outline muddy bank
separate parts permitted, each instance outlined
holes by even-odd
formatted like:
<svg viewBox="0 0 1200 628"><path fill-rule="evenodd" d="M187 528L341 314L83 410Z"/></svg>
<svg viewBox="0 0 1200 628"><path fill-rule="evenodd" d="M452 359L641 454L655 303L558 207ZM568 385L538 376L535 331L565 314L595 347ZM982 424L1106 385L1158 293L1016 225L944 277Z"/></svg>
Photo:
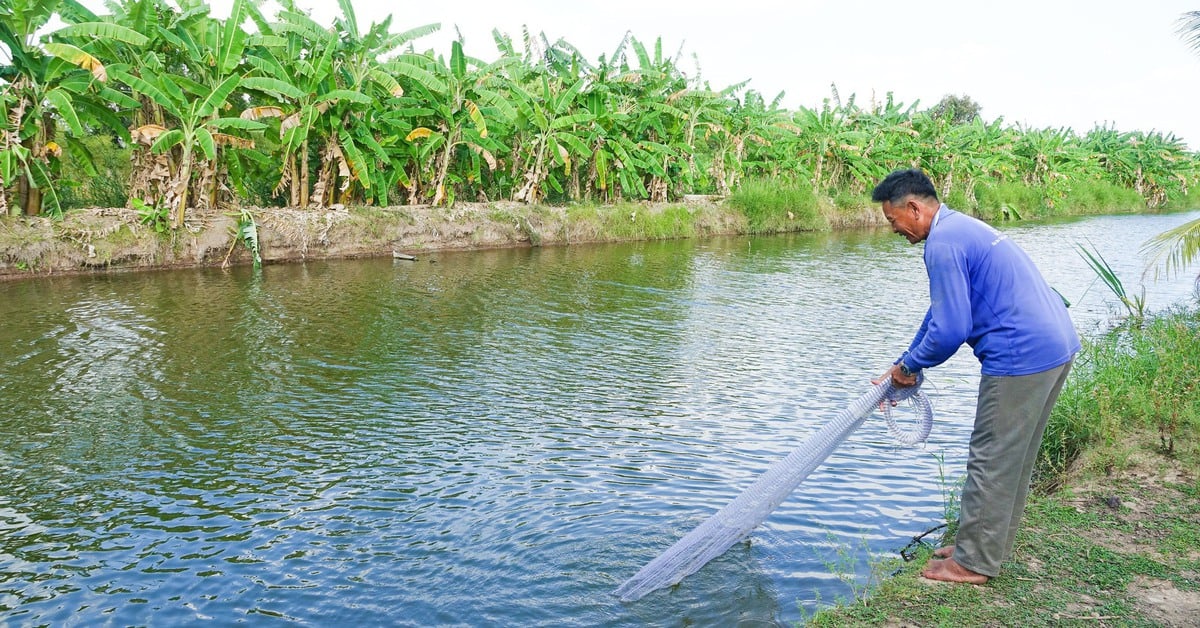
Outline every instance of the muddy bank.
<svg viewBox="0 0 1200 628"><path fill-rule="evenodd" d="M447 208L408 206L385 208L363 207L336 210L252 209L257 226L263 263L281 263L321 259L391 256L394 252L415 255L421 252L523 246L547 246L597 242L736 234L746 232L745 216L721 202L695 200L683 203L555 207L505 203L471 204ZM233 236L237 216L223 213L191 214L183 230L161 233L141 222L137 211L121 208L72 210L59 221L41 217L0 217L0 279L47 275L245 264L252 263L251 252ZM880 225L877 213L868 209L829 217L828 223L835 229Z"/></svg>

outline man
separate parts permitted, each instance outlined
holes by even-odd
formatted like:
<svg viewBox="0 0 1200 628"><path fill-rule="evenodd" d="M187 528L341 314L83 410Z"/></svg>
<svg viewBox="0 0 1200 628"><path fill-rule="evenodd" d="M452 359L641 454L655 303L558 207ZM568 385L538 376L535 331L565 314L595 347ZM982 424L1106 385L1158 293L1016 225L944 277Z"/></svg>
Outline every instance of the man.
<svg viewBox="0 0 1200 628"><path fill-rule="evenodd" d="M917 372L944 363L966 342L982 364L975 422L969 446L966 481L961 495L959 530L953 546L939 548L921 575L934 580L982 584L998 574L1000 565L1011 553L1045 426L1080 344L1061 297L1050 288L1026 253L1002 233L976 219L952 210L940 202L929 178L918 169L891 172L873 191L872 199L880 204L893 230L913 244L924 241L924 261L929 279L931 304L911 345L886 373L899 387L915 385Z"/></svg>

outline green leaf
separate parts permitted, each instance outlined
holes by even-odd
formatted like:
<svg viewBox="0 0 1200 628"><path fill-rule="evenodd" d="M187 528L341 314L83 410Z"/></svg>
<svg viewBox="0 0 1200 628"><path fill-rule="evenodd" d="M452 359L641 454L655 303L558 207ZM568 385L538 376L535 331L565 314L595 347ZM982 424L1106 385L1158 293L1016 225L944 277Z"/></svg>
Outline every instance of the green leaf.
<svg viewBox="0 0 1200 628"><path fill-rule="evenodd" d="M103 39L120 41L136 47L143 46L150 41L147 36L133 29L110 22L84 22L66 26L52 33L56 36L81 38L85 40L90 39Z"/></svg>
<svg viewBox="0 0 1200 628"><path fill-rule="evenodd" d="M63 148L82 169L87 176L92 177L98 176L98 172L95 166L95 158L83 143L79 141L64 141ZM76 177L79 173L70 173Z"/></svg>
<svg viewBox="0 0 1200 628"><path fill-rule="evenodd" d="M149 96L155 103L177 118L182 118L181 113L177 105L177 101L170 97L157 86L148 82L140 77L122 72L111 72L112 77L128 86L136 92ZM169 82L165 76L158 77L160 81Z"/></svg>
<svg viewBox="0 0 1200 628"><path fill-rule="evenodd" d="M179 89L178 93L174 95L182 102L186 102L207 97L212 90L211 86L203 84L188 77L176 74L169 74L170 79L169 82L170 86ZM184 92L191 95L185 97Z"/></svg>
<svg viewBox="0 0 1200 628"><path fill-rule="evenodd" d="M57 216L62 216L62 209L51 175L40 160L25 160L25 171L33 186L42 191L44 203L47 199L50 203L50 207L45 208L50 215Z"/></svg>
<svg viewBox="0 0 1200 628"><path fill-rule="evenodd" d="M595 118L591 113L581 113L568 116L564 116L556 119L550 124L550 129L557 130L584 123L589 122Z"/></svg>
<svg viewBox="0 0 1200 628"><path fill-rule="evenodd" d="M286 46L289 41L284 37L273 35L264 35L256 33L252 34L248 34L246 40L246 46L273 48L282 48Z"/></svg>
<svg viewBox="0 0 1200 628"><path fill-rule="evenodd" d="M450 68L453 75L458 81L462 82L466 75L466 61L461 42L457 39L452 42L451 49L451 53Z"/></svg>
<svg viewBox="0 0 1200 628"><path fill-rule="evenodd" d="M377 68L369 70L368 75L372 81L380 86L393 97L398 97L403 95L403 90L395 78L383 71Z"/></svg>
<svg viewBox="0 0 1200 628"><path fill-rule="evenodd" d="M108 87L104 87L99 91L99 95L105 100L119 106L124 109L136 109L140 107L141 103L137 100L117 90Z"/></svg>
<svg viewBox="0 0 1200 628"><path fill-rule="evenodd" d="M355 141L367 147L373 154L378 161L386 164L391 161L386 151L375 139L369 132L365 131L361 128L356 128L354 133Z"/></svg>
<svg viewBox="0 0 1200 628"><path fill-rule="evenodd" d="M284 96L297 100L303 98L304 92L299 88L284 81L278 79L263 77L247 77L242 80L241 84L241 88L261 91L277 97Z"/></svg>
<svg viewBox="0 0 1200 628"><path fill-rule="evenodd" d="M225 79L199 106L195 111L201 117L207 117L216 113L225 103L230 95L237 87L242 79L240 75L233 75Z"/></svg>
<svg viewBox="0 0 1200 628"><path fill-rule="evenodd" d="M557 115L567 110L571 105L585 83L587 79L580 79L568 89L560 94L555 98L553 112Z"/></svg>
<svg viewBox="0 0 1200 628"><path fill-rule="evenodd" d="M83 127L73 106L70 98L60 87L49 91L45 94L45 98L52 104L76 137L83 137L85 133Z"/></svg>
<svg viewBox="0 0 1200 628"><path fill-rule="evenodd" d="M159 153L163 153L169 150L175 146L183 142L184 138L183 132L178 129L172 129L161 134L156 140L151 148L152 152Z"/></svg>
<svg viewBox="0 0 1200 628"><path fill-rule="evenodd" d="M327 49L335 45L337 41L336 36L328 29L319 24L306 15L290 11L280 11L277 15L283 22L275 24L275 32L282 34L294 34L307 41L311 45Z"/></svg>
<svg viewBox="0 0 1200 628"><path fill-rule="evenodd" d="M344 130L338 135L341 142L341 147L347 159L350 162L353 178L361 183L365 189L370 187L370 169L361 152L347 132Z"/></svg>
<svg viewBox="0 0 1200 628"><path fill-rule="evenodd" d="M360 104L371 104L375 101L368 96L359 92L343 89L337 89L326 93L316 100L315 104L326 102L348 101Z"/></svg>
<svg viewBox="0 0 1200 628"><path fill-rule="evenodd" d="M554 139L559 143L563 144L577 155L581 156L585 156L590 152L588 148L580 139L573 135L565 132L561 132L553 135Z"/></svg>
<svg viewBox="0 0 1200 628"><path fill-rule="evenodd" d="M448 90L446 84L427 70L407 60L398 60L384 64L384 68L395 73L409 78L416 82L434 96L444 96ZM416 57L418 55L403 55L401 59Z"/></svg>
<svg viewBox="0 0 1200 628"><path fill-rule="evenodd" d="M238 117L224 117L212 119L206 122L206 126L215 129L225 130L229 128L254 131L265 129L268 126L258 121L245 119Z"/></svg>
<svg viewBox="0 0 1200 628"><path fill-rule="evenodd" d="M401 45L415 39L437 32L441 27L441 23L431 23L402 32L394 35L397 41L396 45Z"/></svg>
<svg viewBox="0 0 1200 628"><path fill-rule="evenodd" d="M234 71L241 61L245 48L246 31L241 26L245 18L244 7L244 0L234 0L230 16L224 23L219 46L217 52L218 56L216 66L221 74L228 74Z"/></svg>
<svg viewBox="0 0 1200 628"><path fill-rule="evenodd" d="M343 22L347 28L348 33L353 40L357 40L360 38L359 33L357 19L350 0L338 0L339 7L341 8L342 14L345 18Z"/></svg>
<svg viewBox="0 0 1200 628"><path fill-rule="evenodd" d="M196 139L207 160L213 160L216 155L216 149L215 142L213 137L207 128L201 127L196 129Z"/></svg>

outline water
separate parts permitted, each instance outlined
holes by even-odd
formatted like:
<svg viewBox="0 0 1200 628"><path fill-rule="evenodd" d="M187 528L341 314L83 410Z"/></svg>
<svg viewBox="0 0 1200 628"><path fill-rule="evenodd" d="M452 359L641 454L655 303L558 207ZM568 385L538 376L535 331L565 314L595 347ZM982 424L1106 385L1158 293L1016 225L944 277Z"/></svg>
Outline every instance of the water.
<svg viewBox="0 0 1200 628"><path fill-rule="evenodd" d="M920 249L883 231L436 254L412 262L365 260L268 267L263 272L203 270L28 280L0 284L0 621L12 625L165 625L248 622L265 625L610 625L788 623L864 584L873 561L943 520L938 457L952 476L962 471L979 366L967 350L928 375L937 418L930 442L922 450L893 447L881 420L869 420L749 538L677 586L625 605L609 594L619 583L724 504L856 396L905 348L928 302ZM1006 229L1038 262L1065 297L1079 328L1090 334L1112 321L1112 300L1071 246L1087 238L1131 285L1144 267L1136 248L1147 237L1200 215L1191 215L1108 217ZM1152 309L1190 298L1191 276L1146 286Z"/></svg>

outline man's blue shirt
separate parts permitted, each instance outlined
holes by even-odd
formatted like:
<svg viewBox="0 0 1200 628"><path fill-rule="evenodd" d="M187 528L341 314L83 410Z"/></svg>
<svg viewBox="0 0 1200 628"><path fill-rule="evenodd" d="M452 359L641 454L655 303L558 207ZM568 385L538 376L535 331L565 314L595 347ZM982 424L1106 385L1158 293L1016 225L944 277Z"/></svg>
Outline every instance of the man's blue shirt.
<svg viewBox="0 0 1200 628"><path fill-rule="evenodd" d="M1046 282L1028 255L1005 235L983 222L941 205L925 242L924 259L930 283L930 307L909 349L901 359L912 370L937 366L951 357L965 341L982 364L982 374L1011 376L1032 374L1062 365L1071 360L1081 345L1062 299Z"/></svg>

